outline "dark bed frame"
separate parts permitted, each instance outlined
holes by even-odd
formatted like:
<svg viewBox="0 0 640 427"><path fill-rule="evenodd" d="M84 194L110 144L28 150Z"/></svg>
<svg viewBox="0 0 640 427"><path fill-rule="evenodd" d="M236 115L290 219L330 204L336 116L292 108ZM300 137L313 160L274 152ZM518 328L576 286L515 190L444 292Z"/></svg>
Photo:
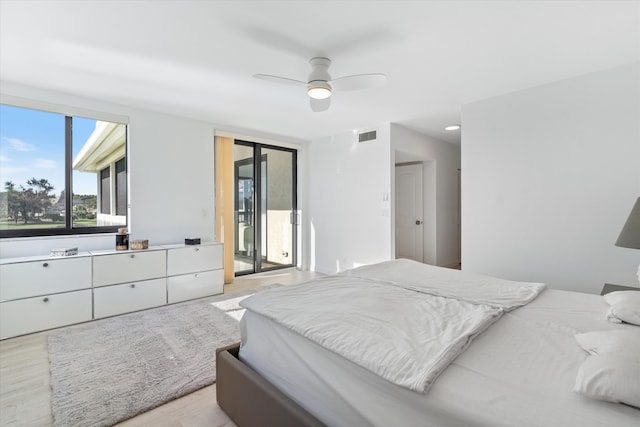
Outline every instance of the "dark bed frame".
<svg viewBox="0 0 640 427"><path fill-rule="evenodd" d="M218 404L239 427L258 427L262 426L281 427L295 426L306 427L319 427L325 425L291 399L276 388L255 371L240 361L238 356L240 343L236 343L216 350L216 391Z"/></svg>

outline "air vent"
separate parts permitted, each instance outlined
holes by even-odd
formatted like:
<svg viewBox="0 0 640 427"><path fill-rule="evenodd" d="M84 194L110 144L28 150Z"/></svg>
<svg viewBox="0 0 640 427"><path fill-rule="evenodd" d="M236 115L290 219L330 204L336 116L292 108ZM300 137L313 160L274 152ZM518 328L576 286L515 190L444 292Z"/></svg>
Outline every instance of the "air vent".
<svg viewBox="0 0 640 427"><path fill-rule="evenodd" d="M377 134L377 133L374 129L374 131L365 132L359 134L359 142L361 143L368 142L374 140L376 140Z"/></svg>

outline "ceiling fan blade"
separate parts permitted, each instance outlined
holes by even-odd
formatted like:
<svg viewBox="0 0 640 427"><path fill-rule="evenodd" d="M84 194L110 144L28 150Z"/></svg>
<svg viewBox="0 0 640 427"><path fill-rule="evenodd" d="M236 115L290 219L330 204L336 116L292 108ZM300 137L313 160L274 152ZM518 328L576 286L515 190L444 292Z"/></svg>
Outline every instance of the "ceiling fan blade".
<svg viewBox="0 0 640 427"><path fill-rule="evenodd" d="M322 99L308 98L310 99L310 103L311 109L315 112L320 112L328 110L329 107L331 102L330 103L331 98L329 96L328 98Z"/></svg>
<svg viewBox="0 0 640 427"><path fill-rule="evenodd" d="M308 86L307 82L300 81L283 77L263 74L254 74L253 77L264 80L273 82L278 83L296 86Z"/></svg>
<svg viewBox="0 0 640 427"><path fill-rule="evenodd" d="M387 84L387 79L386 75L378 73L371 74L363 74L346 76L334 79L330 81L331 86L336 90L344 91L368 89L383 86Z"/></svg>

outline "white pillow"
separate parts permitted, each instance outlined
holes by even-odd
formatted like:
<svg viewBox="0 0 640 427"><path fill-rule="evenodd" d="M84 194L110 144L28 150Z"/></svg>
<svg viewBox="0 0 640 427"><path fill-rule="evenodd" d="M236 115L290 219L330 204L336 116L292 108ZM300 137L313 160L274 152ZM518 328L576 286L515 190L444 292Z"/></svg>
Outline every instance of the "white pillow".
<svg viewBox="0 0 640 427"><path fill-rule="evenodd" d="M634 328L629 326L622 330L598 331L576 334L575 338L580 347L592 355L623 352L624 353L634 353L640 355L640 328Z"/></svg>
<svg viewBox="0 0 640 427"><path fill-rule="evenodd" d="M580 393L590 398L612 402L623 403L640 408L640 355L629 353L606 353L588 357L579 368L573 391Z"/></svg>
<svg viewBox="0 0 640 427"><path fill-rule="evenodd" d="M606 331L598 331L576 334L575 338L580 347L591 354L579 368L573 391L595 399L625 404L640 407L640 329L626 325L625 329Z"/></svg>
<svg viewBox="0 0 640 427"><path fill-rule="evenodd" d="M640 291L627 290L629 291L617 291L606 294L604 296L605 301L611 306L607 316L616 318L627 323L636 325L640 325Z"/></svg>

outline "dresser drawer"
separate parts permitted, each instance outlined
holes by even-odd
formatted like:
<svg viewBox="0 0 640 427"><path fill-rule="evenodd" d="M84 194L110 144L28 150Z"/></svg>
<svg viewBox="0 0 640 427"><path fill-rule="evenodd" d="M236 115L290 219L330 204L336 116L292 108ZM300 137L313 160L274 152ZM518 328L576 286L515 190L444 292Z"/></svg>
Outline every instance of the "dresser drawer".
<svg viewBox="0 0 640 427"><path fill-rule="evenodd" d="M91 288L91 257L77 257L77 258L55 259L45 259L38 261L11 263L0 265L0 301L4 301L75 290Z"/></svg>
<svg viewBox="0 0 640 427"><path fill-rule="evenodd" d="M125 284L101 287L94 290L94 318L100 318L160 306L166 304L166 278L157 279Z"/></svg>
<svg viewBox="0 0 640 427"><path fill-rule="evenodd" d="M204 272L175 276L167 278L167 291L168 303L173 303L222 293L224 284L224 274L223 270L216 270Z"/></svg>
<svg viewBox="0 0 640 427"><path fill-rule="evenodd" d="M31 298L0 303L0 339L6 338L91 320L92 318L91 304L92 296L90 289L47 296Z"/></svg>
<svg viewBox="0 0 640 427"><path fill-rule="evenodd" d="M167 276L179 275L187 273L214 270L223 268L223 244L206 244L204 245L195 245L168 249L167 256Z"/></svg>
<svg viewBox="0 0 640 427"><path fill-rule="evenodd" d="M154 250L146 252L129 252L117 254L101 255L93 256L93 287L101 286L139 281L164 277L166 274L166 250Z"/></svg>

